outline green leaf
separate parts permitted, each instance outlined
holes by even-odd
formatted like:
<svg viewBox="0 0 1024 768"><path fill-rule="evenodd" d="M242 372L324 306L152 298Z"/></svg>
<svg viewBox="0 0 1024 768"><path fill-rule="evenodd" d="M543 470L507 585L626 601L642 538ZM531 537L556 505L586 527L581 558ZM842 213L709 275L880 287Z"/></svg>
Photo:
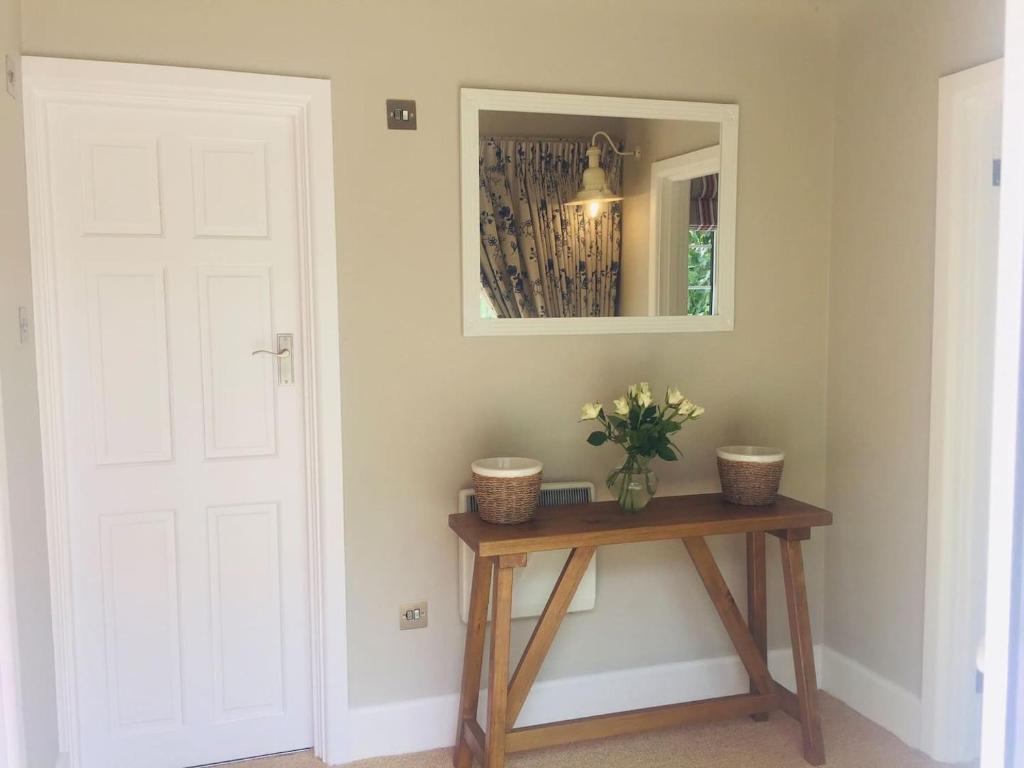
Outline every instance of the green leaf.
<svg viewBox="0 0 1024 768"><path fill-rule="evenodd" d="M594 431L588 436L587 441L590 444L594 446L599 446L605 443L608 438L607 433L600 431Z"/></svg>
<svg viewBox="0 0 1024 768"><path fill-rule="evenodd" d="M662 459L668 461L676 461L677 457L671 448L667 446L659 446L657 450L657 455Z"/></svg>

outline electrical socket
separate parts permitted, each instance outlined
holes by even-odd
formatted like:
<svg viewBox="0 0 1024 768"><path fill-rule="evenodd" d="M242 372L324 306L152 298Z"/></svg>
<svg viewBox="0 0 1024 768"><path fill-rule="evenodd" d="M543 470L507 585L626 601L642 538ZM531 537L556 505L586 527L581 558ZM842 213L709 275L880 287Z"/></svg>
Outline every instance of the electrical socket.
<svg viewBox="0 0 1024 768"><path fill-rule="evenodd" d="M400 605L400 630L418 629L427 627L428 622L427 603L425 600L420 602L410 603Z"/></svg>

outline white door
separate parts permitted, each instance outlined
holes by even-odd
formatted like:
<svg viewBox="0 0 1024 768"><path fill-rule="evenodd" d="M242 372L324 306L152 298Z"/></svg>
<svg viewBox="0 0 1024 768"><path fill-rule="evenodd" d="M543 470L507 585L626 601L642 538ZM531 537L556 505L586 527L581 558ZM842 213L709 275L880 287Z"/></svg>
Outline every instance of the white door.
<svg viewBox="0 0 1024 768"><path fill-rule="evenodd" d="M211 90L206 101L134 97L127 91L107 98L58 99L47 105L47 134L41 159L49 183L57 309L64 452L80 758L82 768L177 768L312 746L312 714L306 447L302 358L307 349L302 322L300 160L294 121L287 113L246 108L244 95ZM294 337L290 358L252 353L278 350L278 334Z"/></svg>

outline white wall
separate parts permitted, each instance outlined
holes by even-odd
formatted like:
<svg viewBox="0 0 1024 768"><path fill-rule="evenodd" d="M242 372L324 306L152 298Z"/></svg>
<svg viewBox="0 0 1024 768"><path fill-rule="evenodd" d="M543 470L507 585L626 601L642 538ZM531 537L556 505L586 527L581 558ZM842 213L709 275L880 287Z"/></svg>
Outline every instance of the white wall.
<svg viewBox="0 0 1024 768"><path fill-rule="evenodd" d="M234 0L139 3L132 0L33 0L24 7L23 43L30 53L326 76L333 79L341 295L351 702L360 706L457 691L463 630L457 614L456 545L445 521L473 458L498 453L535 455L545 461L551 479L602 479L618 459L614 450L589 448L576 418L581 401L610 398L635 379L677 385L707 407L707 417L683 434L684 462L659 465L664 493L717 489L713 447L735 441L779 443L788 450L784 491L812 502L824 502L826 289L832 121L832 2L784 0L767 9L762 0L637 0L625 14L594 13L593 2L523 0L512 15L477 0L278 2ZM736 102L741 105L736 329L733 333L575 338L462 338L460 303L458 102L460 85ZM727 654L730 646L679 543L610 548L600 554L597 610L568 618L541 676L552 677ZM807 549L814 628L822 630L823 543L820 533ZM385 130L385 98L417 98L419 131ZM398 632L398 603L423 598L430 600L431 622L426 631ZM776 548L771 553L772 645L787 643ZM742 541L713 542L742 601ZM591 57L594 39L616 39L612 55ZM794 207L802 212L800 228L777 227ZM521 648L531 625L516 621L513 640ZM679 44L681 29L702 31Z"/></svg>
<svg viewBox="0 0 1024 768"><path fill-rule="evenodd" d="M26 729L27 764L33 768L52 766L56 751L56 720L47 559L33 340L21 345L18 336L18 306L25 306L31 314L31 290L26 211L24 157L20 104L0 91L0 211L0 375L3 379L9 501L21 665L22 699ZM19 46L20 8L17 0L1 0L0 5L0 53L18 54Z"/></svg>

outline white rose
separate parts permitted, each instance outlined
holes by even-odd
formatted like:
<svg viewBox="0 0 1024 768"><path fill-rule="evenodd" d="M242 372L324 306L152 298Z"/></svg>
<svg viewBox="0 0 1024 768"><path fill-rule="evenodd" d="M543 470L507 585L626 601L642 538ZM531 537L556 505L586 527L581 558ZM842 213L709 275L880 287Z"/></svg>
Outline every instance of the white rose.
<svg viewBox="0 0 1024 768"><path fill-rule="evenodd" d="M634 384L630 384L627 391L629 397L634 398L638 396L640 389L640 385Z"/></svg>
<svg viewBox="0 0 1024 768"><path fill-rule="evenodd" d="M597 419L602 410L602 405L598 402L584 404L582 408L580 419L580 421L594 420Z"/></svg>
<svg viewBox="0 0 1024 768"><path fill-rule="evenodd" d="M693 406L692 410L689 415L691 419L696 419L703 415L705 411L704 407L698 406Z"/></svg>
<svg viewBox="0 0 1024 768"><path fill-rule="evenodd" d="M639 395L647 395L649 399L651 395L651 390L648 382L641 382L639 386Z"/></svg>
<svg viewBox="0 0 1024 768"><path fill-rule="evenodd" d="M696 406L690 401L684 397L678 404L678 411L681 415L685 416L690 414Z"/></svg>
<svg viewBox="0 0 1024 768"><path fill-rule="evenodd" d="M616 414L624 417L629 415L629 404L626 398L622 397L614 400L613 402Z"/></svg>
<svg viewBox="0 0 1024 768"><path fill-rule="evenodd" d="M647 391L641 390L637 397L637 401L641 407L645 408L651 405L653 401L652 396L649 390Z"/></svg>
<svg viewBox="0 0 1024 768"><path fill-rule="evenodd" d="M685 399L681 392L677 389L673 388L668 388L666 395L666 401L671 406L676 406L683 402Z"/></svg>

